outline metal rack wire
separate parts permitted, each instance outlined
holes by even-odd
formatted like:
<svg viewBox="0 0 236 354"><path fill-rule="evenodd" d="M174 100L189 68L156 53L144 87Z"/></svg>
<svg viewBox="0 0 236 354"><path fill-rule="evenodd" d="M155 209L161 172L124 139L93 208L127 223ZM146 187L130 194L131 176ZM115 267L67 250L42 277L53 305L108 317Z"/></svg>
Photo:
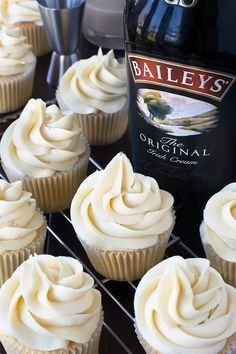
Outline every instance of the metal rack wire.
<svg viewBox="0 0 236 354"><path fill-rule="evenodd" d="M85 271L92 275L95 281L95 286L102 292L105 317L101 341L100 354L121 354L125 353L132 354L143 354L144 352L136 337L134 327L133 298L138 282L132 282L120 283L101 277L93 268L87 258L86 254L80 245L72 227L68 211L63 211L48 216L48 235L46 252L58 255L68 255L77 259L82 263ZM176 255L181 255L184 257L198 257L187 245L182 242L180 238L172 234L166 252L165 257ZM104 166L101 166L92 156L90 159L90 171L98 169L102 170ZM12 120L18 117L18 113L4 118L4 122L2 118L0 123L8 123ZM0 171L0 177L5 178L3 174ZM0 138L2 133L0 129Z"/></svg>

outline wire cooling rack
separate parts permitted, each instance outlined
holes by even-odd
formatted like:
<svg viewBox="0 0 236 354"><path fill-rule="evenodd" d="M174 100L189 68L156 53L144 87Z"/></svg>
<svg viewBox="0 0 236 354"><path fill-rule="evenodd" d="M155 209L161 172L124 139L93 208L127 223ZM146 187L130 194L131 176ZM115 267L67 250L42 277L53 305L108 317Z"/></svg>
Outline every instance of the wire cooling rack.
<svg viewBox="0 0 236 354"><path fill-rule="evenodd" d="M105 316L100 344L100 354L121 354L125 353L132 354L143 354L144 352L136 337L134 329L134 321L133 300L138 281L132 282L117 282L102 277L95 271L89 261L85 252L79 242L73 229L70 218L69 210L48 215L48 232L45 252L54 255L64 255L73 257L77 259L83 264L84 270L94 278L95 282L95 287L101 291ZM186 258L191 257L198 257L177 235L172 234L164 257L169 257L175 255L180 255ZM92 149L92 153L89 164L89 174L97 170L101 170L106 166L102 166L94 157L96 149ZM4 124L9 125L10 122L18 117L18 113L0 119L0 138L5 128ZM4 173L0 170L0 177L5 178ZM0 354L5 353L0 346ZM54 100L47 103L54 103Z"/></svg>

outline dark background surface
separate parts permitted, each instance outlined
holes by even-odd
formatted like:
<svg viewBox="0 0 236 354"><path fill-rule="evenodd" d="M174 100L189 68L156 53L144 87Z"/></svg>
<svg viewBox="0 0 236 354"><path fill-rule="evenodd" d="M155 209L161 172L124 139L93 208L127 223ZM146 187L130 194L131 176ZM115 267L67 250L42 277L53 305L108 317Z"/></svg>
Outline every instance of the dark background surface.
<svg viewBox="0 0 236 354"><path fill-rule="evenodd" d="M65 214L58 213L48 216L49 225L53 232L48 232L48 237L45 251L54 255L72 255L77 257L89 268L85 271L91 271L93 275L97 277L98 283L98 289L102 292L103 298L103 305L105 313L105 324L103 329L100 347L100 354L121 354L126 353L143 354L144 352L136 338L133 325L132 317L134 316L133 309L133 298L135 290L134 287L137 283L121 283L105 280L93 270L83 249L78 240L70 223L66 218L70 212L65 210ZM99 163L101 167L105 167L114 155L120 151L124 151L131 159L131 151L129 133L127 132L124 137L114 144L103 147L96 147L92 148L91 155L94 160ZM46 82L46 75L50 59L50 54L38 59L33 97L45 100L55 99L55 91ZM166 256L179 254L185 257L193 256L185 246L177 238L168 249ZM184 236L184 242L198 255L203 255L198 235L193 235L189 234ZM81 57L85 58L97 52L97 48L91 45L82 37L80 45ZM0 118L0 133L2 133L6 127L13 120L7 119L2 115ZM193 200L193 210L182 210L182 219L191 217L191 213L196 211ZM120 340L129 348L126 351L115 336L119 336ZM89 174L96 169L91 162L89 168ZM0 354L6 353L0 345ZM118 57L125 54L121 52L117 52ZM181 197L177 204L181 205L182 201ZM55 236L60 238L60 242L56 240ZM179 232L177 227L176 232Z"/></svg>

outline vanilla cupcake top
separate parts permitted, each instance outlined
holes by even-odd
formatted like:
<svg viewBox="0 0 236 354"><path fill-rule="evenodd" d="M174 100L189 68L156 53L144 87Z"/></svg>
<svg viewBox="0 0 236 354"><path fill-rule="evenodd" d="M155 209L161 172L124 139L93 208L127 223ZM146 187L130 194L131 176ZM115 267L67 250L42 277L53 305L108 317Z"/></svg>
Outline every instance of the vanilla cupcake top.
<svg viewBox="0 0 236 354"><path fill-rule="evenodd" d="M134 303L136 323L138 330L147 343L158 352L165 354L169 353L184 354L214 354L219 353L224 346L227 339L236 332L236 289L226 284L218 272L209 266L209 261L205 259L187 259L185 260L181 257L172 257L162 262L147 272L139 283L135 296Z"/></svg>
<svg viewBox="0 0 236 354"><path fill-rule="evenodd" d="M0 180L0 254L1 254L7 251L12 251L21 249L27 246L38 236L37 233L44 223L43 215L36 210L36 201L31 197L31 193L22 190L22 182L18 181L10 184L4 180Z"/></svg>
<svg viewBox="0 0 236 354"><path fill-rule="evenodd" d="M80 239L92 246L101 249L116 250L139 249L149 247L153 245L157 242L159 235L170 229L174 221L172 208L174 200L172 196L167 192L159 189L157 182L152 178L134 172L130 162L124 153L119 153L112 160L103 171L98 171L86 178L79 188L73 199L71 207L71 215L72 223Z"/></svg>
<svg viewBox="0 0 236 354"><path fill-rule="evenodd" d="M68 109L76 113L83 114L89 114L101 111L109 114L117 112L123 108L127 101L127 77L125 64L117 61L114 56L113 50L110 51L104 56L101 47L96 55L93 56L88 59L81 60L72 65L66 72L60 81L59 88L59 105L61 100Z"/></svg>
<svg viewBox="0 0 236 354"><path fill-rule="evenodd" d="M2 138L0 148L1 156L3 164L13 172L22 175L26 175L37 178L53 176L58 171L63 171L72 169L88 148L88 145L82 134L75 118L74 114L70 113L66 115L62 113L56 105L47 106L41 99L31 99L25 107L19 118L8 127Z"/></svg>
<svg viewBox="0 0 236 354"><path fill-rule="evenodd" d="M22 36L18 28L10 29L4 26L0 27L0 76L7 76L20 74L24 72L27 68L36 62L36 58L31 49L31 45L26 44L26 37Z"/></svg>
<svg viewBox="0 0 236 354"><path fill-rule="evenodd" d="M41 17L37 4L35 0L0 0L0 24L1 22L8 25L13 25L19 23L25 23L23 22L30 23L34 23L38 25L42 25Z"/></svg>
<svg viewBox="0 0 236 354"><path fill-rule="evenodd" d="M200 231L203 243L211 245L215 251L219 256L227 261L236 262L236 183L231 183L224 188L219 192L212 196L207 203L205 208L204 213L203 223L201 224Z"/></svg>
<svg viewBox="0 0 236 354"><path fill-rule="evenodd" d="M83 268L79 261L69 257L55 257L48 255L40 255L31 258L23 263L13 274L0 290L0 324L1 332L7 335L15 338L24 345L35 350L48 351L67 348L69 341L80 343L85 343L88 341L95 330L101 317L101 293L93 288L94 282L91 276L83 272Z"/></svg>

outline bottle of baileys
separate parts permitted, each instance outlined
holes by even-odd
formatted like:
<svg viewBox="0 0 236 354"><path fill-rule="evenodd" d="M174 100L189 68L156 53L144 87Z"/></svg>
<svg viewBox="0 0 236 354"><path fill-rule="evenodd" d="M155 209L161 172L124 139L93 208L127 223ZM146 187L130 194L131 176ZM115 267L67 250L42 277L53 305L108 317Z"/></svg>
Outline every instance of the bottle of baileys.
<svg viewBox="0 0 236 354"><path fill-rule="evenodd" d="M174 194L177 200L182 200L182 208L186 207L188 212L196 213L196 205L201 216L203 206L209 197L228 183L236 180L236 37L233 29L236 17L236 2L231 0L127 0L125 15L125 29L127 61L129 76L130 126L134 167L137 171L154 177L162 188L168 190ZM190 200L191 207L187 206Z"/></svg>

